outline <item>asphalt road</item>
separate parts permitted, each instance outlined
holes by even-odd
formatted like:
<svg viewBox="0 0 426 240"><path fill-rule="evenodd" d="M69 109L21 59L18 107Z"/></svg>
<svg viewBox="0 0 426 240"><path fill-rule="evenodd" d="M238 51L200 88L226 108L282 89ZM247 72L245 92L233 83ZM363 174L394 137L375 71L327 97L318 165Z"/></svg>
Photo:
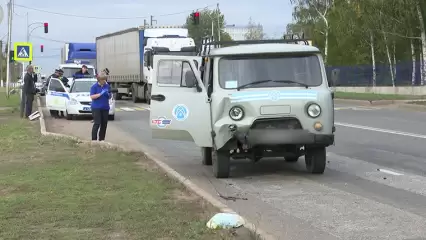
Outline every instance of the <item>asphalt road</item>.
<svg viewBox="0 0 426 240"><path fill-rule="evenodd" d="M155 150L173 168L249 219L253 223L278 239L288 240L292 239L303 240L332 240L336 239L353 240L413 240L426 239L426 176L426 153L423 149L426 145L426 131L423 122L426 118L426 113L398 110L350 106L336 105L336 144L328 149L328 166L323 176L311 175L306 172L303 158L297 163L288 163L276 159L262 160L255 164L245 161L233 162L231 179L212 179L211 167L201 166L200 151L193 143L152 139L149 124L149 107L142 104L134 104L128 101L118 101L117 107L122 108L145 109L141 111L122 111L116 113L116 120L111 123L142 143ZM248 198L245 200L227 201L219 197L218 192L222 195Z"/></svg>

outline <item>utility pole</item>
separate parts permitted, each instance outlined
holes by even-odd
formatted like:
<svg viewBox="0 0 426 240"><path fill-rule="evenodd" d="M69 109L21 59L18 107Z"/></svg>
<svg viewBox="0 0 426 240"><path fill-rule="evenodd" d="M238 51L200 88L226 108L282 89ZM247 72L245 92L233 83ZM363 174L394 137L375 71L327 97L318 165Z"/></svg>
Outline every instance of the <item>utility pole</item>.
<svg viewBox="0 0 426 240"><path fill-rule="evenodd" d="M157 23L157 20L155 20L153 15L151 15L150 18L150 26L152 27L154 22Z"/></svg>
<svg viewBox="0 0 426 240"><path fill-rule="evenodd" d="M144 19L144 28L147 28L145 27L149 24L147 24L147 20L145 19Z"/></svg>
<svg viewBox="0 0 426 240"><path fill-rule="evenodd" d="M10 75L10 60L9 62L10 57L11 39L12 33L12 29L13 9L13 0L10 0L8 4L8 33L7 50L6 48L7 53L7 57L6 62L7 60L6 77L6 95L8 99L9 97L9 93Z"/></svg>
<svg viewBox="0 0 426 240"><path fill-rule="evenodd" d="M220 14L219 3L217 3L217 23L218 37L218 41L222 40L221 39L221 29L220 18Z"/></svg>
<svg viewBox="0 0 426 240"><path fill-rule="evenodd" d="M2 46L3 48L3 42L4 41L0 40L0 78L3 82L4 81L3 76L3 63L4 57L3 50Z"/></svg>

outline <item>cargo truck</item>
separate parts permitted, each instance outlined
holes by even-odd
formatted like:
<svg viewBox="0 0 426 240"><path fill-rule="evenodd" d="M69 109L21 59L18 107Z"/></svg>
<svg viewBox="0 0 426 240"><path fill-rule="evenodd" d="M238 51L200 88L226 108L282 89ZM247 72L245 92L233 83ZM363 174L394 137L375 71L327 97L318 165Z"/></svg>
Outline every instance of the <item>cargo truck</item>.
<svg viewBox="0 0 426 240"><path fill-rule="evenodd" d="M149 104L150 102L152 78L152 58L154 54L181 55L190 55L194 56L198 53L193 39L188 37L188 30L181 27L163 27L138 27L104 35L96 38L97 68L102 69L108 68L110 72L108 79L108 83L114 88L119 89L115 99L120 99L124 96L131 97L133 102L143 101Z"/></svg>

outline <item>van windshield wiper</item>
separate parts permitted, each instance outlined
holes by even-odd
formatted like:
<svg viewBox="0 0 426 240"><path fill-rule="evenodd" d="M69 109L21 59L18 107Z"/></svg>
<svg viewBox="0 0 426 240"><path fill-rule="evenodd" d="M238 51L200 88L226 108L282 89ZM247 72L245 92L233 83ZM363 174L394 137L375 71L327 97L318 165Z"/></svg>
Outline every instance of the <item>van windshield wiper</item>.
<svg viewBox="0 0 426 240"><path fill-rule="evenodd" d="M238 92L239 90L248 86L254 85L262 83L271 82L289 83L292 83L297 84L306 88L306 89L310 86L308 85L303 83L290 80L259 80L261 81L257 81L241 85L242 86L237 87Z"/></svg>
<svg viewBox="0 0 426 240"><path fill-rule="evenodd" d="M261 80L259 81L255 81L250 83L244 84L238 87L237 88L238 91L243 88L244 88L248 86L259 84L261 83L272 82L272 80Z"/></svg>
<svg viewBox="0 0 426 240"><path fill-rule="evenodd" d="M303 83L290 80L273 80L273 82L289 83L294 83L304 87L307 89L308 89L309 85Z"/></svg>

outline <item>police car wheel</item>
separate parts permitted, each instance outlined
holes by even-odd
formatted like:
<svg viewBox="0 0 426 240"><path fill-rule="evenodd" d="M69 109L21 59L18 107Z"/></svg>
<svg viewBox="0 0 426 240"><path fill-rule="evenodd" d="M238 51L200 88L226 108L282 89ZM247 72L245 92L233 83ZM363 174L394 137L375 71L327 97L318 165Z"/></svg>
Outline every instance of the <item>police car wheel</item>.
<svg viewBox="0 0 426 240"><path fill-rule="evenodd" d="M208 147L203 147L201 148L202 160L202 164L204 165L208 165L208 166L212 165L212 148Z"/></svg>
<svg viewBox="0 0 426 240"><path fill-rule="evenodd" d="M73 120L73 115L68 114L68 112L64 113L66 114L66 119L69 120Z"/></svg>
<svg viewBox="0 0 426 240"><path fill-rule="evenodd" d="M230 155L229 151L215 151L215 155L213 158L212 166L213 168L213 173L216 178L228 178L230 174Z"/></svg>
<svg viewBox="0 0 426 240"><path fill-rule="evenodd" d="M325 169L326 163L326 148L324 147L316 147L314 148L308 148L306 153L305 158L306 167L308 171L309 172L313 174L323 174Z"/></svg>

